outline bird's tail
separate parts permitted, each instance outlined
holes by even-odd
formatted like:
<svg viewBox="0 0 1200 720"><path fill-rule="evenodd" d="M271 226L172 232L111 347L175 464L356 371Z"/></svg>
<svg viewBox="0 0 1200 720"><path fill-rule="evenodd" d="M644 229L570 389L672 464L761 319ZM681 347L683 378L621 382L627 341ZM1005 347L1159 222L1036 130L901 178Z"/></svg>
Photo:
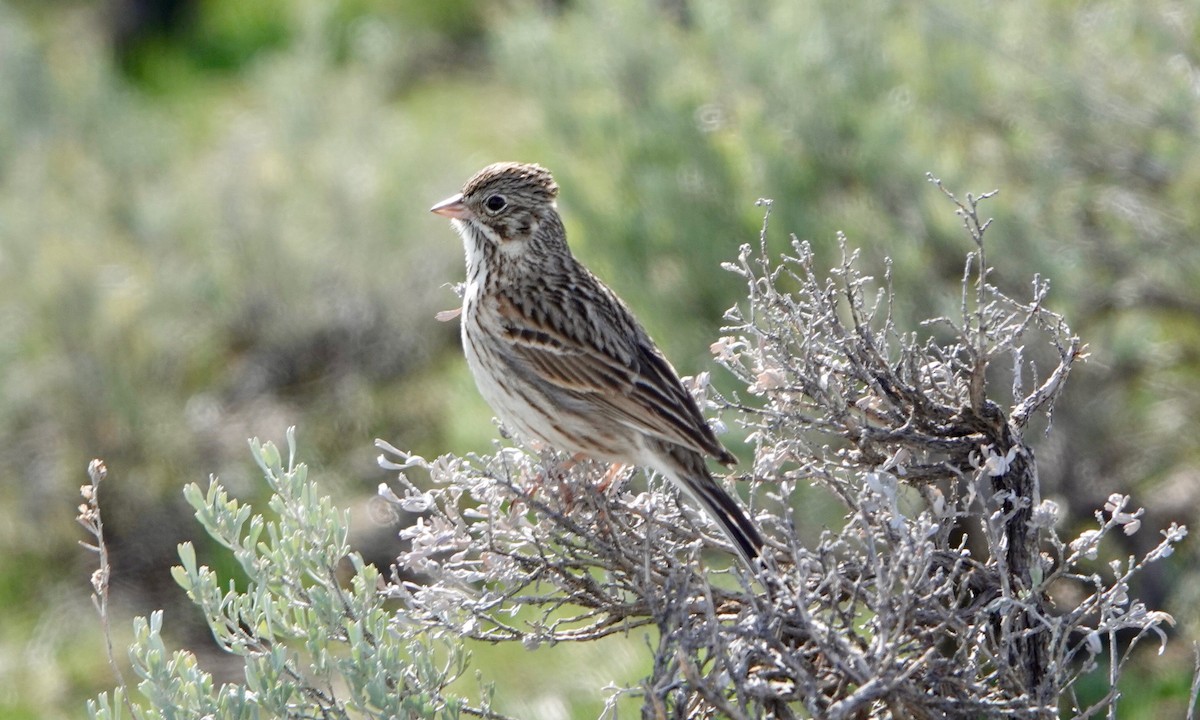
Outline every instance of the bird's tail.
<svg viewBox="0 0 1200 720"><path fill-rule="evenodd" d="M672 461L671 467L659 468L690 496L696 500L721 527L751 570L757 570L764 543L761 535L751 520L737 503L716 481L708 469L703 457L695 451L678 446L671 446L666 453Z"/></svg>

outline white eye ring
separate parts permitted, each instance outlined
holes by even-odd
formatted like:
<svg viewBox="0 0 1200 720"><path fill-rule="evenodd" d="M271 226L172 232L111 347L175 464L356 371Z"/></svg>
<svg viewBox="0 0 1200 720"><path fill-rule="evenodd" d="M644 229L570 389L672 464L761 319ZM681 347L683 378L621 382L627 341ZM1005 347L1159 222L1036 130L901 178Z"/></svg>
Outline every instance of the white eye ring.
<svg viewBox="0 0 1200 720"><path fill-rule="evenodd" d="M508 201L503 195L497 194L493 194L484 201L484 208L493 215L500 212L508 205Z"/></svg>

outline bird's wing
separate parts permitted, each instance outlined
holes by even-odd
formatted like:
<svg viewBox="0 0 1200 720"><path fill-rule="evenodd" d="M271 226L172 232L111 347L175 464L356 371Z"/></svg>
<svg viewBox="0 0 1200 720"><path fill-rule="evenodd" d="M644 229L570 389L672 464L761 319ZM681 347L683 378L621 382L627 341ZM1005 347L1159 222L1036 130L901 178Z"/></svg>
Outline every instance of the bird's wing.
<svg viewBox="0 0 1200 720"><path fill-rule="evenodd" d="M592 405L597 411L648 435L713 456L727 464L736 460L718 441L689 393L685 390L672 367L616 297L602 287L595 288L608 301L599 305L613 314L600 319L587 313L583 306L566 309L580 324L557 326L552 320L564 313L533 312L501 294L498 308L504 321L503 339L510 343L511 350L537 378ZM558 298L573 305L571 298Z"/></svg>

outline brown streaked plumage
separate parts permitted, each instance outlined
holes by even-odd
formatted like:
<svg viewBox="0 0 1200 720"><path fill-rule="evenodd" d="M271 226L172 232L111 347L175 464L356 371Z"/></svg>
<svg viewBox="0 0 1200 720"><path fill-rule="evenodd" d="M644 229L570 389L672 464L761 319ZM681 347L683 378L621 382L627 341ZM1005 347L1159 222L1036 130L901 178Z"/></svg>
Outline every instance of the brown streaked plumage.
<svg viewBox="0 0 1200 720"><path fill-rule="evenodd" d="M467 182L462 192L435 205L431 211L449 218L465 244L467 276L461 319L464 351L480 392L506 426L526 438L604 461L648 466L665 475L705 507L752 567L764 544L759 532L733 499L715 482L704 461L707 455L729 465L737 460L720 444L678 375L622 301L572 256L555 203L558 189L550 173L536 164L498 163L484 168Z"/></svg>

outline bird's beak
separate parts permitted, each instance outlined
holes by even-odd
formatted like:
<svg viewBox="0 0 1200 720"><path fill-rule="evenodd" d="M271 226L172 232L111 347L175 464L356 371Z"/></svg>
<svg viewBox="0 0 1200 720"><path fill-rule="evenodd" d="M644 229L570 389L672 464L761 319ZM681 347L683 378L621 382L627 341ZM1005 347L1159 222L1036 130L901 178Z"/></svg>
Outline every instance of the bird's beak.
<svg viewBox="0 0 1200 720"><path fill-rule="evenodd" d="M464 220L473 217L473 213L467 208L463 202L463 197L460 192L434 205L430 211L441 216L454 219L460 219Z"/></svg>

